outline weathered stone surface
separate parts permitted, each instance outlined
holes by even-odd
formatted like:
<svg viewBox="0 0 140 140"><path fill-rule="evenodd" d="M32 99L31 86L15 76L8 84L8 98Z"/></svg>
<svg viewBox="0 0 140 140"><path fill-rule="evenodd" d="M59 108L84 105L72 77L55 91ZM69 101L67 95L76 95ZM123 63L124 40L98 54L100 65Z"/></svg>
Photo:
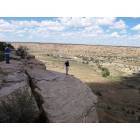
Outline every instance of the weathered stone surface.
<svg viewBox="0 0 140 140"><path fill-rule="evenodd" d="M29 59L25 60L25 63L27 67L32 69L37 68L46 70L46 66L40 61L35 59L29 58L31 59L27 60Z"/></svg>
<svg viewBox="0 0 140 140"><path fill-rule="evenodd" d="M33 69L27 68L27 72L34 86L34 90L35 94L38 94L42 101L42 107L49 121L49 122L58 123L63 123L61 122L68 123L72 123L91 122L98 122L98 117L96 112L96 108L95 106L97 102L97 97L94 95L89 87L83 83L78 79L72 76L67 76L64 74L56 72L46 70L38 68L33 66L35 68Z"/></svg>
<svg viewBox="0 0 140 140"><path fill-rule="evenodd" d="M98 122L98 117L96 112L96 108L95 106L97 102L97 97L94 95L89 87L78 79L70 75L66 76L65 74L46 70L45 65L41 62L31 58L27 60L19 60L21 61L12 60L10 64L5 64L5 62L0 62L0 122L32 122L36 121L43 112L46 117L47 121L55 123L55 122L59 123L63 122L68 123L94 122Z"/></svg>
<svg viewBox="0 0 140 140"><path fill-rule="evenodd" d="M1 62L0 65L0 80L1 78L0 85L0 122L35 122L39 115L39 110L36 102L32 94L31 88L30 88L27 75L25 73L24 66L22 62L18 61L14 61L12 60L10 64L5 64L5 62Z"/></svg>

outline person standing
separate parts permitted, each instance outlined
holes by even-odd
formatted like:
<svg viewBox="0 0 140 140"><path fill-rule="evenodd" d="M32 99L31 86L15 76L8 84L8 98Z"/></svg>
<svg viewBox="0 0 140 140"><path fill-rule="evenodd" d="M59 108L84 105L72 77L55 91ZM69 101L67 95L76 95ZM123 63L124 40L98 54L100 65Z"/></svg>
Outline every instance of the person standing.
<svg viewBox="0 0 140 140"><path fill-rule="evenodd" d="M5 52L4 50L6 64L9 64L10 62L10 56L11 50L8 46L5 48Z"/></svg>
<svg viewBox="0 0 140 140"><path fill-rule="evenodd" d="M65 66L66 74L67 76L69 71L69 67L70 65L68 59L66 62L65 60Z"/></svg>

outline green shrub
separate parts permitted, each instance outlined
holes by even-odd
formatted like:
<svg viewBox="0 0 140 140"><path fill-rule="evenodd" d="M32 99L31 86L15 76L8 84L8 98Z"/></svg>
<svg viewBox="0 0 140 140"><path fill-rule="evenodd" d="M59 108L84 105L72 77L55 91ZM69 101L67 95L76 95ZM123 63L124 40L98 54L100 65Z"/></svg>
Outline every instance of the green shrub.
<svg viewBox="0 0 140 140"><path fill-rule="evenodd" d="M110 74L109 70L106 68L103 67L101 68L102 72L102 76L105 77L109 76Z"/></svg>

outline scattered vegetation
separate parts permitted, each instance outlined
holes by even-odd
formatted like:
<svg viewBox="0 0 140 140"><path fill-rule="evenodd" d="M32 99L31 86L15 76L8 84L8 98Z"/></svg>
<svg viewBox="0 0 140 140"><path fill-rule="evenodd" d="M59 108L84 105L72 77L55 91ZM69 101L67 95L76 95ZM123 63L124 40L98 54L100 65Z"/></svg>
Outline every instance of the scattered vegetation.
<svg viewBox="0 0 140 140"><path fill-rule="evenodd" d="M101 73L103 77L107 77L110 76L110 72L108 68L102 67L98 61L97 63L96 63L98 67L101 71Z"/></svg>
<svg viewBox="0 0 140 140"><path fill-rule="evenodd" d="M102 76L105 77L109 76L110 74L109 69L108 69L104 67L101 68L102 72Z"/></svg>

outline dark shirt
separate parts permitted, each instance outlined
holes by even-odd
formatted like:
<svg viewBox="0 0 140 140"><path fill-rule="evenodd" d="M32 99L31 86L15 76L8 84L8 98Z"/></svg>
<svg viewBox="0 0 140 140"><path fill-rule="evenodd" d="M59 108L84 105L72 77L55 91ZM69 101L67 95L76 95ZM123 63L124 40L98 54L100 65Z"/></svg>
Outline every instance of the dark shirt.
<svg viewBox="0 0 140 140"><path fill-rule="evenodd" d="M5 54L10 54L11 50L9 47L6 47L5 50Z"/></svg>
<svg viewBox="0 0 140 140"><path fill-rule="evenodd" d="M69 61L66 61L65 64L66 67L70 66L69 65Z"/></svg>

